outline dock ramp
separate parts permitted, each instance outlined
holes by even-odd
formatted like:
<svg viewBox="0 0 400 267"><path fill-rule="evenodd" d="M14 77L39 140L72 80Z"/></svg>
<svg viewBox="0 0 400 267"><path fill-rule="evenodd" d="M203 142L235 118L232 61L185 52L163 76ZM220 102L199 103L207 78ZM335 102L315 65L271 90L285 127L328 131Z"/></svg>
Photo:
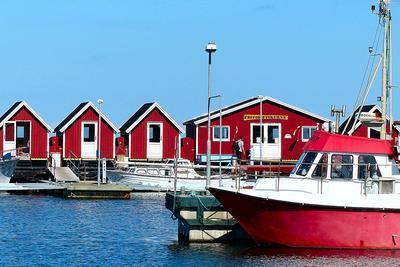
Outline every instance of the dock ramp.
<svg viewBox="0 0 400 267"><path fill-rule="evenodd" d="M50 172L52 173L54 177L56 182L78 182L80 181L77 175L68 167L51 167L53 168L49 168Z"/></svg>

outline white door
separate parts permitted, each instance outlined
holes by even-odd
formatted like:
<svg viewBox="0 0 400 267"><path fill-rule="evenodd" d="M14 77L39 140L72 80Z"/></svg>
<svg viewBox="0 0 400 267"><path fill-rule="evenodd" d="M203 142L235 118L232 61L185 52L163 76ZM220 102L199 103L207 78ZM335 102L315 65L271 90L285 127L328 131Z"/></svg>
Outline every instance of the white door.
<svg viewBox="0 0 400 267"><path fill-rule="evenodd" d="M281 124L274 124L270 123L268 124L263 124L260 131L260 124L251 124L251 148L252 146L251 159L254 160L277 160L281 159Z"/></svg>
<svg viewBox="0 0 400 267"><path fill-rule="evenodd" d="M163 124L161 123L148 123L147 126L147 158L150 159L162 159L163 157Z"/></svg>
<svg viewBox="0 0 400 267"><path fill-rule="evenodd" d="M12 122L6 122L5 124L3 138L3 145L4 143L3 150L3 155L8 154L6 153L11 153L12 157L16 155L16 122L14 121Z"/></svg>
<svg viewBox="0 0 400 267"><path fill-rule="evenodd" d="M97 122L82 122L82 132L81 139L82 137L81 156L83 158L96 158L96 156L98 137Z"/></svg>

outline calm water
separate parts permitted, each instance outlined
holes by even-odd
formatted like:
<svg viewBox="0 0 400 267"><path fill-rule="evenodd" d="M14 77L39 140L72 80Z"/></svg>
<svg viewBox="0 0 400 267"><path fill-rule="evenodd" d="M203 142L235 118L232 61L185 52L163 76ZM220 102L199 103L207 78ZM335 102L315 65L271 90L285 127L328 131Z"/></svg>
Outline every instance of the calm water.
<svg viewBox="0 0 400 267"><path fill-rule="evenodd" d="M177 223L170 218L170 212L164 208L164 195L136 195L129 201L116 201L66 200L54 197L36 196L19 196L0 194L0 266L24 266L28 265L65 266L104 266L139 265L143 266L156 265L175 265L196 266L200 265L231 266L245 265L258 266L316 266L320 265L339 266L371 266L400 265L400 252L386 251L359 251L276 249L214 244L179 245L177 241Z"/></svg>

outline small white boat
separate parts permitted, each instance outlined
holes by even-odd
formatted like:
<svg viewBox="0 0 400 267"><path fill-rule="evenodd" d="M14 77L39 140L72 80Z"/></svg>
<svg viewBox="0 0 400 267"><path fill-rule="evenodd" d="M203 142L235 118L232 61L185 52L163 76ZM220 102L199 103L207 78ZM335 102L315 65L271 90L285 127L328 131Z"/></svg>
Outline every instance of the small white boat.
<svg viewBox="0 0 400 267"><path fill-rule="evenodd" d="M120 167L115 170L107 170L107 177L111 182L116 183L123 184L130 187L136 191L173 191L174 189L175 173L173 165L174 160L172 159L163 164L149 164L139 163L132 166L126 166ZM179 159L178 162L176 178L177 178L176 188L180 191L183 186L187 190L204 190L206 185L206 178L198 174L189 160ZM237 175L223 174L221 175L213 175L210 179L210 185L214 186L235 187L238 178L241 178Z"/></svg>

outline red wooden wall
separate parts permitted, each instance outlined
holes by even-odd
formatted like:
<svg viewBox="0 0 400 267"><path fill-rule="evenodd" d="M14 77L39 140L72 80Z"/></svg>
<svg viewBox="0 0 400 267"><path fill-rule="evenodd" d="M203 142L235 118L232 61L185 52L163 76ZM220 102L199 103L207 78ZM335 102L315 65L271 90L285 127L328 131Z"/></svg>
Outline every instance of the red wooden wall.
<svg viewBox="0 0 400 267"><path fill-rule="evenodd" d="M356 129L352 135L354 136L367 137L368 137L369 126L368 128L367 126L362 124ZM393 143L397 138L399 134L398 133L395 127L393 127L392 130L392 139ZM387 123L387 131L389 134L389 120Z"/></svg>
<svg viewBox="0 0 400 267"><path fill-rule="evenodd" d="M131 159L147 159L147 122L163 122L163 158L173 158L175 154L175 140L177 137L178 147L179 145L179 130L155 107L131 132L131 143L129 144L130 154ZM127 144L130 140L126 140Z"/></svg>
<svg viewBox="0 0 400 267"><path fill-rule="evenodd" d="M302 142L301 137L301 126L317 126L318 123L321 128L323 121L320 120L269 101L263 101L263 115L288 115L288 120L268 119L263 119L263 123L281 123L281 150L282 160L297 160L301 153L305 142ZM222 154L232 154L233 139L242 136L243 138L245 150L250 150L251 142L250 137L251 139L250 125L253 123L259 123L259 119L247 121L243 119L245 114L252 114L256 115L260 114L260 107L258 103L254 105L223 116L222 121L223 126L230 126L230 142L222 142ZM207 122L198 125L198 155L206 154L207 126ZM219 154L219 141L211 141L211 153L214 154ZM219 117L211 121L211 125L219 126ZM285 139L286 134L291 134L291 139ZM211 140L213 132L211 128ZM193 138L195 141L195 134Z"/></svg>
<svg viewBox="0 0 400 267"><path fill-rule="evenodd" d="M74 158L73 154L75 154L77 158L81 157L81 149L82 127L82 122L98 122L99 117L96 111L95 112L90 106L85 112L66 129L64 133L65 143L65 158ZM114 131L111 126L106 123L104 119L102 119L101 128L100 148L101 148L102 157L112 159L110 158L114 158Z"/></svg>
<svg viewBox="0 0 400 267"><path fill-rule="evenodd" d="M31 121L31 137L30 144L31 158L36 159L46 159L48 151L48 130L26 107L22 107L14 116L9 119L9 121ZM1 127L0 134L0 147L3 148L3 127Z"/></svg>

